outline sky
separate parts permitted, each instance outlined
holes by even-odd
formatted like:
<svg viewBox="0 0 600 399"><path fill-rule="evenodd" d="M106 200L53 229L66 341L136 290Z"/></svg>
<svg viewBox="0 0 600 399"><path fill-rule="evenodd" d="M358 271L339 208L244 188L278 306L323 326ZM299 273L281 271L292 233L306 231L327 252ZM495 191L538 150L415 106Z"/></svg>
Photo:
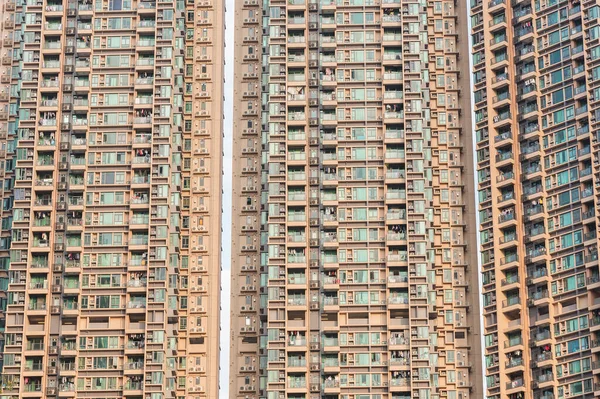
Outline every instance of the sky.
<svg viewBox="0 0 600 399"><path fill-rule="evenodd" d="M225 117L224 124L224 142L223 175L222 253L221 298L221 327L220 344L221 348L220 357L220 387L219 398L229 398L229 376L230 322L231 250L232 170L232 144L233 130L232 126L233 102L234 30L235 0L226 0L226 7L225 58L224 113Z"/></svg>

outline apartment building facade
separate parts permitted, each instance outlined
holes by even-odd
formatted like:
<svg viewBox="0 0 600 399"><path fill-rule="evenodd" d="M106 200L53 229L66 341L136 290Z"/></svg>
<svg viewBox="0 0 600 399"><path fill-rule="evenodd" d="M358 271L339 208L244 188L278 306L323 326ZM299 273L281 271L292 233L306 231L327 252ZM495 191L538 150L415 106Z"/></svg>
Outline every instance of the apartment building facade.
<svg viewBox="0 0 600 399"><path fill-rule="evenodd" d="M3 364L4 333L6 320L5 315L7 304L8 270L10 255L9 251L10 247L10 230L12 202L12 194L10 185L13 178L14 169L12 165L12 158L6 148L6 144L0 150L0 157L2 166L0 173L3 181L2 188L2 196L0 236L0 373L2 372ZM8 103L8 83L10 83L10 78L5 73L0 76L0 140L6 143L7 134L6 123L8 119L8 113L6 107ZM12 21L2 21L0 28L0 37L2 40L0 43L0 49L12 46L12 40L8 40L10 33L13 29ZM3 2L0 5L0 10L4 15L14 11L14 5ZM2 59L2 73L7 70L5 66L10 62L8 59Z"/></svg>
<svg viewBox="0 0 600 399"><path fill-rule="evenodd" d="M598 265L598 127L600 88L598 83L599 5L593 1L492 1L471 1L471 10L475 129L481 262L483 286L484 345L487 395L490 399L596 398L600 396L598 375L600 284Z"/></svg>
<svg viewBox="0 0 600 399"><path fill-rule="evenodd" d="M397 0L239 0L236 4L232 260L230 398L235 399L334 399L483 398L479 324L478 276L470 117L469 48L466 5L452 1L424 2Z"/></svg>
<svg viewBox="0 0 600 399"><path fill-rule="evenodd" d="M216 1L3 0L2 17L0 123L4 177L2 233L0 255L7 265L8 284L1 399L69 397L169 399L218 397L220 255L222 168L222 128L224 4Z"/></svg>

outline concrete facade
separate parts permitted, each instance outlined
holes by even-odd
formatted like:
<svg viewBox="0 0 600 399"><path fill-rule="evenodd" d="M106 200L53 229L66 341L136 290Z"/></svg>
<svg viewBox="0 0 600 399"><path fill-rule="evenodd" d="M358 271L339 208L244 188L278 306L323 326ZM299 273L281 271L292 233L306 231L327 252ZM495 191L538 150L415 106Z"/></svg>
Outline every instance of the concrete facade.
<svg viewBox="0 0 600 399"><path fill-rule="evenodd" d="M217 1L91 1L30 0L3 2L2 24L0 134L2 141L2 157L6 156L5 198L10 195L12 222L2 234L11 238L8 248L0 245L0 256L10 256L1 398L5 399L69 397L153 399L218 397L221 204L222 178L222 129L224 4Z"/></svg>
<svg viewBox="0 0 600 399"><path fill-rule="evenodd" d="M557 1L493 1L471 1L475 131L483 293L484 341L487 397L491 399L595 398L600 396L598 373L598 338L600 301L598 259L598 219L597 206L598 184L597 124L598 110L598 4L594 1L575 2Z"/></svg>
<svg viewBox="0 0 600 399"><path fill-rule="evenodd" d="M395 0L377 1L241 0L236 3L234 131L234 167L230 399L319 399L482 398L477 255L471 138L470 85L467 73L469 48L465 6L446 1L426 3Z"/></svg>

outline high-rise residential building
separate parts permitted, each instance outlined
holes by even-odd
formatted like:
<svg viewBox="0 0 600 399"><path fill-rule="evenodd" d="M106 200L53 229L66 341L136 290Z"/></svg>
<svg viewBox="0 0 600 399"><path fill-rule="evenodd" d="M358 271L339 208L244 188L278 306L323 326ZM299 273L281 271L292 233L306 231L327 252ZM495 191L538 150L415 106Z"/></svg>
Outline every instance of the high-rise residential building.
<svg viewBox="0 0 600 399"><path fill-rule="evenodd" d="M599 360L600 340L600 275L598 267L598 159L598 124L600 120L599 5L594 1L473 0L471 10L475 129L481 261L483 284L484 342L487 398L494 399L600 398Z"/></svg>
<svg viewBox="0 0 600 399"><path fill-rule="evenodd" d="M480 343L475 194L472 151L467 4L452 1L368 0L240 0L236 3L233 210L230 393L231 399L410 399L462 399L483 397Z"/></svg>
<svg viewBox="0 0 600 399"><path fill-rule="evenodd" d="M2 373L5 323L5 314L7 305L8 271L9 259L11 211L12 205L11 194L14 171L11 154L14 150L8 151L5 144L0 147L0 179L3 183L0 189L0 197L2 201L0 208L1 223L0 228L0 374ZM2 0L0 4L0 70L0 116L0 143L6 143L7 134L8 108L9 98L8 91L10 78L8 74L10 59L4 57L7 48L11 48L13 44L9 34L13 29L13 21L5 17L14 11L14 3Z"/></svg>
<svg viewBox="0 0 600 399"><path fill-rule="evenodd" d="M4 0L2 6L2 45L0 63L0 129L3 184L2 231L0 235L0 270L9 269L3 370L0 398L129 398L133 399L218 398L219 323L224 3L216 0L177 1L63 0Z"/></svg>

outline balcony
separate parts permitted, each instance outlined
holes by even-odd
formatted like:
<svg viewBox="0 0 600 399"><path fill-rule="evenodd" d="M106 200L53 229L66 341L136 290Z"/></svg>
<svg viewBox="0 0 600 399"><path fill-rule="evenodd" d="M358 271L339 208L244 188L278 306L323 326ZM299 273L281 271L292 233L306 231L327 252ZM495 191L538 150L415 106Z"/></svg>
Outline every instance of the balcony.
<svg viewBox="0 0 600 399"><path fill-rule="evenodd" d="M507 209L503 210L501 214L498 218L499 223L503 223L515 219L515 214L514 209L510 208L512 209Z"/></svg>
<svg viewBox="0 0 600 399"><path fill-rule="evenodd" d="M527 6L529 7L524 7L515 11L513 11L513 17L514 19L518 19L520 18L528 15L531 14L532 10L531 6Z"/></svg>
<svg viewBox="0 0 600 399"><path fill-rule="evenodd" d="M498 183L504 182L509 180L514 179L515 176L513 172L511 171L507 171L509 172L501 172L500 175L498 175L496 179Z"/></svg>
<svg viewBox="0 0 600 399"><path fill-rule="evenodd" d="M548 271L545 267L543 268L537 269L528 271L528 277L534 279L535 279L547 276L548 275ZM545 253L545 247L544 250L543 249L542 253Z"/></svg>
<svg viewBox="0 0 600 399"><path fill-rule="evenodd" d="M37 123L41 126L56 126L57 124L57 120L55 119L40 118Z"/></svg>
<svg viewBox="0 0 600 399"><path fill-rule="evenodd" d="M324 389L333 388L339 388L339 381L337 380L325 380L322 385Z"/></svg>
<svg viewBox="0 0 600 399"><path fill-rule="evenodd" d="M292 112L288 113L288 121L304 121L306 120L306 116L305 113L301 112Z"/></svg>
<svg viewBox="0 0 600 399"><path fill-rule="evenodd" d="M288 341L288 345L291 346L298 346L302 347L306 346L306 344L307 342L305 337L301 336L290 336Z"/></svg>
<svg viewBox="0 0 600 399"><path fill-rule="evenodd" d="M532 45L527 45L517 48L516 49L516 53L517 57L523 57L534 52L535 50L534 46Z"/></svg>
<svg viewBox="0 0 600 399"><path fill-rule="evenodd" d="M401 91L386 91L384 94L384 99L403 99L403 92Z"/></svg>
<svg viewBox="0 0 600 399"><path fill-rule="evenodd" d="M289 222L305 222L306 220L306 214L302 213L289 213L287 218Z"/></svg>
<svg viewBox="0 0 600 399"><path fill-rule="evenodd" d="M388 298L388 304L406 304L406 306L409 302L409 298L406 296L392 296Z"/></svg>
<svg viewBox="0 0 600 399"><path fill-rule="evenodd" d="M340 280L336 277L328 276L323 276L322 280L324 285L332 285L339 284Z"/></svg>
<svg viewBox="0 0 600 399"><path fill-rule="evenodd" d="M57 50L61 49L61 43L58 41L46 41L43 47L44 49Z"/></svg>
<svg viewBox="0 0 600 399"><path fill-rule="evenodd" d="M78 303L74 301L65 301L62 306L63 309L66 310L77 310L78 308Z"/></svg>
<svg viewBox="0 0 600 399"><path fill-rule="evenodd" d="M522 338L519 336L520 337L513 338L509 338L509 340L505 341L504 344L504 348L506 349L518 346L523 344Z"/></svg>
<svg viewBox="0 0 600 399"><path fill-rule="evenodd" d="M521 366L523 365L523 359L519 357L520 358L513 358L507 361L505 365L506 367L506 369L508 369Z"/></svg>
<svg viewBox="0 0 600 399"><path fill-rule="evenodd" d="M133 123L136 124L147 124L151 123L152 119L152 117L136 117L133 119Z"/></svg>
<svg viewBox="0 0 600 399"><path fill-rule="evenodd" d="M327 264L334 264L338 263L338 259L337 256L323 256L321 259L322 263Z"/></svg>
<svg viewBox="0 0 600 399"><path fill-rule="evenodd" d="M130 309L142 309L146 307L146 302L144 301L130 301L127 303L127 307Z"/></svg>
<svg viewBox="0 0 600 399"><path fill-rule="evenodd" d="M305 367L306 365L306 358L288 358L287 366L290 367Z"/></svg>
<svg viewBox="0 0 600 399"><path fill-rule="evenodd" d="M293 161L302 161L306 160L306 153L302 152L289 152L288 155L288 160Z"/></svg>
<svg viewBox="0 0 600 399"><path fill-rule="evenodd" d="M508 54L505 52L504 52L500 54L491 59L491 64L494 65L501 62L509 60L508 59ZM493 101L494 103L503 100L498 99L498 97L495 97L496 101Z"/></svg>
<svg viewBox="0 0 600 399"><path fill-rule="evenodd" d="M503 307L508 307L518 305L521 303L521 298L518 296L513 296L515 297L510 297L503 301Z"/></svg>
<svg viewBox="0 0 600 399"><path fill-rule="evenodd" d="M288 298L288 305L291 306L305 306L307 302L305 297L291 297L293 298Z"/></svg>
<svg viewBox="0 0 600 399"><path fill-rule="evenodd" d="M306 41L306 37L304 36L289 36L288 39L288 43L305 43ZM290 20L288 20L288 23L290 23ZM293 23L292 21L291 23Z"/></svg>
<svg viewBox="0 0 600 399"><path fill-rule="evenodd" d="M385 52L383 56L383 60L386 61L398 61L402 60L402 54L398 52Z"/></svg>
<svg viewBox="0 0 600 399"><path fill-rule="evenodd" d="M524 36L525 36L533 32L533 25L528 25L516 30L514 35L517 40Z"/></svg>
<svg viewBox="0 0 600 399"><path fill-rule="evenodd" d="M507 73L502 73L497 75L492 78L492 83L496 83L506 81L509 77Z"/></svg>
<svg viewBox="0 0 600 399"><path fill-rule="evenodd" d="M306 281L306 277L303 275L300 275L296 276L289 276L288 279L288 284L301 285L305 285L307 280Z"/></svg>
<svg viewBox="0 0 600 399"><path fill-rule="evenodd" d="M388 191L386 194L386 199L391 200L399 199L398 200L404 199L406 198L406 194L405 191L401 190L397 190L399 191Z"/></svg>
<svg viewBox="0 0 600 399"><path fill-rule="evenodd" d="M386 80L402 80L403 76L404 75L400 72L385 72L383 76L383 79Z"/></svg>
<svg viewBox="0 0 600 399"><path fill-rule="evenodd" d="M406 233L390 233L392 232L388 233L386 237L388 241L402 241L407 239L407 237Z"/></svg>
<svg viewBox="0 0 600 399"><path fill-rule="evenodd" d="M519 277L517 273L516 275L508 276L504 279L502 280L501 285L504 286L512 284L519 282Z"/></svg>
<svg viewBox="0 0 600 399"><path fill-rule="evenodd" d="M500 123L500 122L511 119L511 115L510 111L506 111L494 116L493 120L494 124Z"/></svg>
<svg viewBox="0 0 600 399"><path fill-rule="evenodd" d="M25 384L24 387L24 392L30 393L35 392L42 392L42 386L41 382L36 382L38 383L33 383Z"/></svg>
<svg viewBox="0 0 600 399"><path fill-rule="evenodd" d="M404 253L400 253L390 254L387 255L387 260L390 262L403 262L407 261L407 254L405 251Z"/></svg>
<svg viewBox="0 0 600 399"><path fill-rule="evenodd" d="M539 331L535 333L532 334L531 339L535 342L544 341L542 340L550 339L551 337L550 331L546 330L544 331ZM540 357L539 354L536 360L539 361L547 360L547 359L551 358L551 353L549 353L545 355L550 355L549 357L544 355L545 356Z"/></svg>
<svg viewBox="0 0 600 399"><path fill-rule="evenodd" d="M45 281L34 281L30 282L29 287L30 289L34 290L47 289L48 287L47 281L43 280Z"/></svg>
<svg viewBox="0 0 600 399"><path fill-rule="evenodd" d="M506 255L506 256L500 259L500 265L503 266L513 262L517 262L518 260L518 255L514 253L512 254Z"/></svg>
<svg viewBox="0 0 600 399"><path fill-rule="evenodd" d="M138 85L152 85L154 80L153 78L137 78L135 82Z"/></svg>
<svg viewBox="0 0 600 399"><path fill-rule="evenodd" d="M494 139L495 143L498 143L505 140L510 139L513 137L512 134L512 132L508 131L495 136ZM507 95L506 97L508 97Z"/></svg>
<svg viewBox="0 0 600 399"><path fill-rule="evenodd" d="M137 66L154 66L155 60L152 58L139 58L136 63Z"/></svg>
<svg viewBox="0 0 600 399"><path fill-rule="evenodd" d="M505 42L507 41L507 37L506 34L502 34L492 38L490 41L490 45L493 46L500 43Z"/></svg>
<svg viewBox="0 0 600 399"><path fill-rule="evenodd" d="M296 193L292 192L288 192L288 201L305 201L306 199L306 195L304 192Z"/></svg>
<svg viewBox="0 0 600 399"><path fill-rule="evenodd" d="M385 23L399 22L401 21L401 17L398 15L383 15L382 17L382 21Z"/></svg>
<svg viewBox="0 0 600 399"><path fill-rule="evenodd" d="M306 380L297 380L289 379L288 382L288 388L293 389L298 389L305 388L306 386Z"/></svg>
<svg viewBox="0 0 600 399"><path fill-rule="evenodd" d="M506 201L513 200L515 199L515 195L514 192L510 191L510 192L503 193L503 194L497 197L497 201L499 205L500 204Z"/></svg>
<svg viewBox="0 0 600 399"><path fill-rule="evenodd" d="M554 380L554 376L552 372L548 373L546 373L538 375L539 376L534 377L534 380L538 385L541 384L552 381Z"/></svg>
<svg viewBox="0 0 600 399"><path fill-rule="evenodd" d="M42 351L44 350L44 346L43 342L28 342L26 346L26 350L29 351Z"/></svg>
<svg viewBox="0 0 600 399"><path fill-rule="evenodd" d="M306 256L302 255L288 255L287 259L288 263L294 263L298 264L299 263L301 264L306 263Z"/></svg>
<svg viewBox="0 0 600 399"><path fill-rule="evenodd" d="M553 358L552 352L550 351L546 351L535 356L535 361L538 362L542 362L550 360ZM537 333L536 336L535 341L539 341L550 338L550 334L547 330L546 332L538 334ZM541 337L538 340L538 335Z"/></svg>
<svg viewBox="0 0 600 399"><path fill-rule="evenodd" d="M393 387L408 387L409 385L409 379L407 378L394 378L390 379L390 386Z"/></svg>
<svg viewBox="0 0 600 399"><path fill-rule="evenodd" d="M404 275L392 275L388 276L388 283L404 283L408 282L408 275L406 274Z"/></svg>
<svg viewBox="0 0 600 399"><path fill-rule="evenodd" d="M25 367L25 371L42 371L43 369L43 364L40 360L40 362L36 362L26 363Z"/></svg>
<svg viewBox="0 0 600 399"><path fill-rule="evenodd" d="M156 3L154 2L142 1L138 3L138 8L140 9L147 10L151 10L156 9Z"/></svg>
<svg viewBox="0 0 600 399"><path fill-rule="evenodd" d="M513 159L514 157L513 152L511 151L505 151L503 152L499 152L496 156L495 158L496 162L501 162L509 159Z"/></svg>
<svg viewBox="0 0 600 399"><path fill-rule="evenodd" d="M519 388L524 386L524 380L522 379L517 379L506 383L506 389L509 390Z"/></svg>
<svg viewBox="0 0 600 399"><path fill-rule="evenodd" d="M33 247L42 248L48 248L49 246L49 242L48 240L38 239L34 238L33 243Z"/></svg>
<svg viewBox="0 0 600 399"><path fill-rule="evenodd" d="M526 174L531 174L536 173L541 171L541 164L533 164L535 165L531 165L523 169L523 173Z"/></svg>
<svg viewBox="0 0 600 399"><path fill-rule="evenodd" d="M132 279L127 282L127 286L129 287L136 288L146 287L147 285L147 281L142 279Z"/></svg>
<svg viewBox="0 0 600 399"><path fill-rule="evenodd" d="M141 381L135 381L129 380L131 381L127 381L126 386L125 384L124 390L135 391L141 391L143 388L143 382ZM145 3L141 3L139 4L143 4Z"/></svg>
<svg viewBox="0 0 600 399"><path fill-rule="evenodd" d="M384 118L389 119L403 119L404 117L404 112L402 111L386 111L384 114Z"/></svg>

